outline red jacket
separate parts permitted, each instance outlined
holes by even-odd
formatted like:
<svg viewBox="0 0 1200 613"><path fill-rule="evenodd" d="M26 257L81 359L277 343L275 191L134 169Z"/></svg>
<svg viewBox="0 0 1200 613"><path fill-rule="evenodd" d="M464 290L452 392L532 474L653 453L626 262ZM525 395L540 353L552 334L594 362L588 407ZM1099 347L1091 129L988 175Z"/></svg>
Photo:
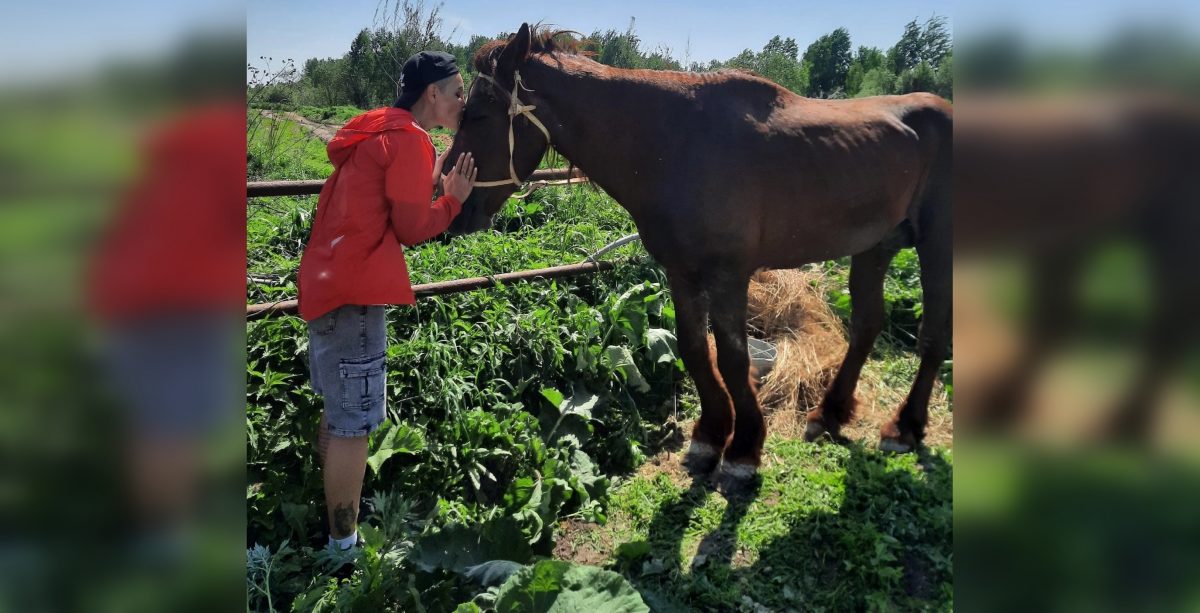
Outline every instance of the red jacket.
<svg viewBox="0 0 1200 613"><path fill-rule="evenodd" d="M300 316L308 322L342 305L411 304L415 302L402 249L443 233L460 210L462 204L448 194L431 203L433 191L432 178L436 155L431 139L406 109L382 108L358 116L342 127L326 149L335 169L321 190L312 231L301 261L298 283Z"/></svg>
<svg viewBox="0 0 1200 613"><path fill-rule="evenodd" d="M94 256L88 279L88 299L92 314L102 322L121 322L170 312L237 311L245 304L246 233L245 150L246 113L244 102L234 100L187 109L153 131L141 145L145 167L126 192Z"/></svg>

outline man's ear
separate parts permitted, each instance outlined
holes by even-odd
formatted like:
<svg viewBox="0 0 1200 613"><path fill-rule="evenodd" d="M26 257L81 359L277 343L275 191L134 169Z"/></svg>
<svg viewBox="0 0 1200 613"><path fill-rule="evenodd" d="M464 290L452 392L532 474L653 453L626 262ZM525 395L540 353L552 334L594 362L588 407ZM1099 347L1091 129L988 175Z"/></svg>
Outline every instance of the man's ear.
<svg viewBox="0 0 1200 613"><path fill-rule="evenodd" d="M506 74L516 71L529 55L530 45L530 28L527 23L523 23L518 32L511 37L506 44L504 50L497 61L497 70Z"/></svg>

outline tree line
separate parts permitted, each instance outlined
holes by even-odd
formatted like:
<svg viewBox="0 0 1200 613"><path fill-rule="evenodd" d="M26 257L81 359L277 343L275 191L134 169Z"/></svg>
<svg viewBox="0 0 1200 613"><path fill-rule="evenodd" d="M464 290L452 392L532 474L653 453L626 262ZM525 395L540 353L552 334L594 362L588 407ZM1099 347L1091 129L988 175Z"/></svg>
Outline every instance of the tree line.
<svg viewBox="0 0 1200 613"><path fill-rule="evenodd" d="M953 75L952 39L945 17L933 16L921 23L914 19L905 25L896 43L885 50L861 45L853 51L850 32L842 27L819 37L802 51L794 37L774 36L758 52L748 49L724 61L681 63L668 48L645 49L632 20L626 31L595 31L581 39L581 46L598 62L615 67L699 71L742 69L757 73L800 95L821 98L844 98L926 91L952 99ZM311 58L282 78L251 80L251 101L287 105L335 106L348 105L364 109L390 105L396 98L400 69L407 56L427 48L454 54L469 81L474 53L486 42L509 35L472 36L466 44L447 43L439 6L426 12L422 4L404 0L391 12L391 18L360 31L350 43L349 50L340 58Z"/></svg>

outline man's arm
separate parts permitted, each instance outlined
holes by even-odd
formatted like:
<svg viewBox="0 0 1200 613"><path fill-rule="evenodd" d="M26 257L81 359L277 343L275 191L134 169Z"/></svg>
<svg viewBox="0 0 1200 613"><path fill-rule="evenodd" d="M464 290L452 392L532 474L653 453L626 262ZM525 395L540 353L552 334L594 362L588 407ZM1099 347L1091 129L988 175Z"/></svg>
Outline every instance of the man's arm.
<svg viewBox="0 0 1200 613"><path fill-rule="evenodd" d="M461 209L461 200L449 193L430 203L433 189L430 182L432 158L415 138L394 159L386 173L385 193L391 207L390 220L394 234L403 245L410 246L429 239L445 231Z"/></svg>

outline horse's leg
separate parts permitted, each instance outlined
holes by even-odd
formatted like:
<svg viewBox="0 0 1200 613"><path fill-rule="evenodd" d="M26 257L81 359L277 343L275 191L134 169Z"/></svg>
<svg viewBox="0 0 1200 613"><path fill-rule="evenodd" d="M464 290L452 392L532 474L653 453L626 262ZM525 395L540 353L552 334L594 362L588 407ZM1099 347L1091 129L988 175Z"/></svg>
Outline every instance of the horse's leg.
<svg viewBox="0 0 1200 613"><path fill-rule="evenodd" d="M922 224L923 230L916 247L920 262L923 297L923 312L918 341L920 363L915 380L908 396L891 421L881 428L881 448L889 451L906 452L915 449L923 438L928 416L928 404L936 376L949 351L952 308L952 241L949 207L927 206Z"/></svg>
<svg viewBox="0 0 1200 613"><path fill-rule="evenodd" d="M1146 211L1147 216L1153 216L1153 221L1145 223L1141 238L1150 269L1154 304L1148 328L1138 348L1143 352L1131 387L1120 399L1101 432L1109 442L1132 443L1146 443L1150 441L1162 403L1162 398L1168 384L1180 365L1200 340L1200 275L1196 275L1194 239L1200 228L1200 210L1190 204L1200 199L1194 190L1191 198L1172 201Z"/></svg>
<svg viewBox="0 0 1200 613"><path fill-rule="evenodd" d="M1173 374L1172 370L1190 347L1195 334L1195 325L1189 325L1182 329L1174 324L1181 320L1161 320L1162 312L1158 310L1144 347L1144 351L1131 386L1120 398L1113 411L1100 428L1100 436L1105 442L1123 444L1145 444L1149 442L1159 412L1165 385ZM1186 317L1194 317L1195 310Z"/></svg>
<svg viewBox="0 0 1200 613"><path fill-rule="evenodd" d="M723 477L737 485L753 478L760 462L765 435L764 419L757 399L756 387L751 378L746 329L747 294L750 274L737 272L723 278L712 289L712 317L719 369L734 406L734 436L724 454Z"/></svg>
<svg viewBox="0 0 1200 613"><path fill-rule="evenodd" d="M1071 246L1033 257L1029 266L1031 279L1029 287L1030 303L1029 314L1022 326L1020 346L1013 364L983 386L984 392L979 398L976 410L963 418L964 430L968 428L984 431L1003 431L1011 429L1029 414L1030 394L1050 359L1068 337L1078 309L1077 288L1080 272L1091 250L1082 246Z"/></svg>
<svg viewBox="0 0 1200 613"><path fill-rule="evenodd" d="M691 445L684 459L684 466L693 474L708 474L716 467L733 428L733 407L728 393L715 367L707 338L708 324L709 297L698 285L677 274L671 274L670 281L672 296L675 304L678 344L685 365L696 386L701 405L701 417L693 428Z"/></svg>
<svg viewBox="0 0 1200 613"><path fill-rule="evenodd" d="M851 262L849 286L852 304L852 310L849 348L835 378L820 405L808 414L805 438L811 442L827 432L836 438L839 434L841 426L849 421L853 414L855 405L854 393L864 364L883 325L885 307L884 303L883 280L890 262L898 249L885 240L869 250L854 256Z"/></svg>

